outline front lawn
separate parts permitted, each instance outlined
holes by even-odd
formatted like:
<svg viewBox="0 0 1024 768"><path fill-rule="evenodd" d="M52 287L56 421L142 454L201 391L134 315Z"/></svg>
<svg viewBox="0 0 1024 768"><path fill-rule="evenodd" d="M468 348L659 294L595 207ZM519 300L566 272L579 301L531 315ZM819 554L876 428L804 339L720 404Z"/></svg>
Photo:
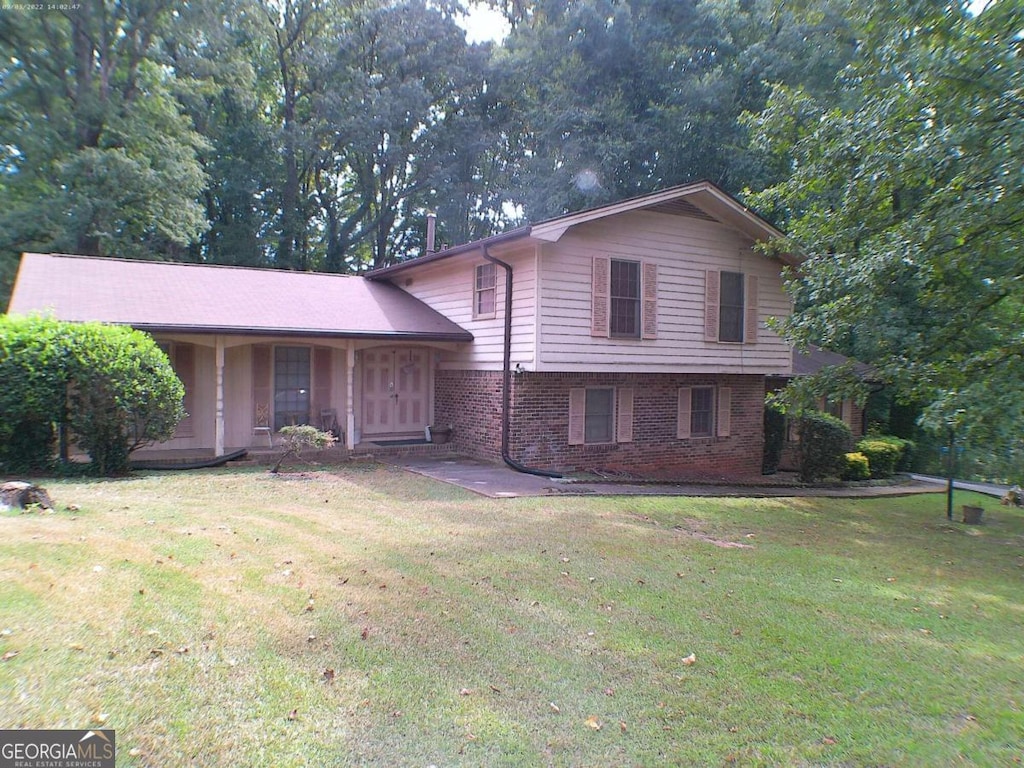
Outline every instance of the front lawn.
<svg viewBox="0 0 1024 768"><path fill-rule="evenodd" d="M977 527L946 523L943 495L861 501L803 499L555 498L490 500L393 469L371 466L274 476L256 469L142 475L117 481L48 481L56 514L0 514L0 728L115 728L119 766L369 766L1012 765L1024 756L1024 515L983 498L987 524ZM982 498L962 493L957 505Z"/></svg>

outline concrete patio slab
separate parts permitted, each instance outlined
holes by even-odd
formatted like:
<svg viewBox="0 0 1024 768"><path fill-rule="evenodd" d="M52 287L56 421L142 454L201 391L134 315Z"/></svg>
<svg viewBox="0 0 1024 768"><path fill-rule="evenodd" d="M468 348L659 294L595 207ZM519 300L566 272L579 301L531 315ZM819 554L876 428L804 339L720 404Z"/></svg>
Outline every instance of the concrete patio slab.
<svg viewBox="0 0 1024 768"><path fill-rule="evenodd" d="M840 487L820 487L814 488L766 482L761 484L646 483L588 481L555 479L518 472L503 464L492 463L453 454L381 457L382 460L411 472L460 487L491 498L507 498L558 495L616 495L631 496L642 495L706 497L779 497L810 496L840 498L864 498L880 496L897 496L924 493L940 493L943 489L935 484L911 479L904 483L890 486Z"/></svg>

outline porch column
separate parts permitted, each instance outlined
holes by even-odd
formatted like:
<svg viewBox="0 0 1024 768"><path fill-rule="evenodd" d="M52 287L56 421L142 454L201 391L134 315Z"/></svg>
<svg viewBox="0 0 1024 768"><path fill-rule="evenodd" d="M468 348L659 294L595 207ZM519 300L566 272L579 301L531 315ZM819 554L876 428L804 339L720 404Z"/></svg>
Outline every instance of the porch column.
<svg viewBox="0 0 1024 768"><path fill-rule="evenodd" d="M345 409L346 417L346 449L353 450L355 443L354 435L355 427L354 398L354 379L355 353L354 342L349 341L346 353L346 405Z"/></svg>
<svg viewBox="0 0 1024 768"><path fill-rule="evenodd" d="M224 341L222 336L218 335L215 338L215 443L214 448L216 456L222 456L225 452L224 390Z"/></svg>

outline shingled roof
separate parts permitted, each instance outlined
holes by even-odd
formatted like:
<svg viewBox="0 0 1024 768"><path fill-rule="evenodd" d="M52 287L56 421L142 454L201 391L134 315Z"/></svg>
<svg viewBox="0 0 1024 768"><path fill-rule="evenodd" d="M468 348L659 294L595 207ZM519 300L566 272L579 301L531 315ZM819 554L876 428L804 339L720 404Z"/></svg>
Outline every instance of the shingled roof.
<svg viewBox="0 0 1024 768"><path fill-rule="evenodd" d="M9 314L47 314L66 321L95 321L126 325L149 331L449 341L471 341L473 335L417 299L387 283L370 281L358 276L50 254L23 254L8 309Z"/></svg>

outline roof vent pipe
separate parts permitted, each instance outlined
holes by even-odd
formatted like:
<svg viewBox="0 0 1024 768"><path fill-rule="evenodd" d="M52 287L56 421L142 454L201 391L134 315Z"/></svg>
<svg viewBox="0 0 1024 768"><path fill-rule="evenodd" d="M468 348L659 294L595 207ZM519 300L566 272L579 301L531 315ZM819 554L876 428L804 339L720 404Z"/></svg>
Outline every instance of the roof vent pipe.
<svg viewBox="0 0 1024 768"><path fill-rule="evenodd" d="M430 254L436 251L435 250L436 214L430 211L427 215L426 244L426 254Z"/></svg>

